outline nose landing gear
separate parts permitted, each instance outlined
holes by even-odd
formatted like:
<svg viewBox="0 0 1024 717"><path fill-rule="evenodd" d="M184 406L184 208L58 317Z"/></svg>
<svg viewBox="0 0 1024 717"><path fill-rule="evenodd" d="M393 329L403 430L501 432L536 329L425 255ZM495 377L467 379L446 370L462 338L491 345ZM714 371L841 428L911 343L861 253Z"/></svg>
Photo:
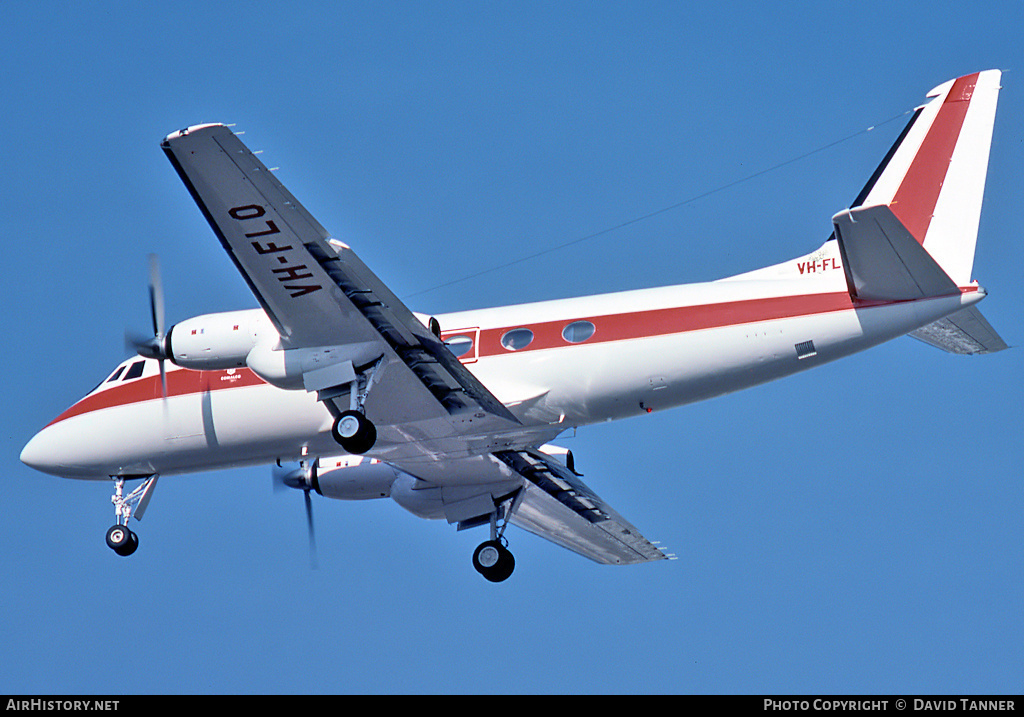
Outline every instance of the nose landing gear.
<svg viewBox="0 0 1024 717"><path fill-rule="evenodd" d="M138 536L128 528L128 522L133 513L137 520L141 518L152 495L158 475L151 475L125 497L123 491L125 478L120 476L113 477L115 481L115 494L110 498L115 507L115 513L116 523L107 530L106 537L106 543L115 553L126 558L137 550L139 543Z"/></svg>

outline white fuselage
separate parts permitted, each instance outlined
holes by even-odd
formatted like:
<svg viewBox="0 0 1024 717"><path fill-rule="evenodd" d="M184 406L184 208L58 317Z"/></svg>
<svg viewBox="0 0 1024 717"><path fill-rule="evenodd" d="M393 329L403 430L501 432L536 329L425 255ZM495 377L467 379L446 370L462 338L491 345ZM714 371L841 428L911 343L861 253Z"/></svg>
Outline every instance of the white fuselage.
<svg viewBox="0 0 1024 717"><path fill-rule="evenodd" d="M836 250L828 244L818 252L818 272L808 271L808 257L728 280L535 303L436 316L446 339L469 370L532 432L531 438L549 440L567 428L679 406L766 382L845 356L905 334L979 301L985 294L975 286L963 287L959 295L915 301L854 303L849 296ZM261 380L249 368L197 371L168 366L167 395L164 399L156 360L145 360L140 376L125 378L139 358L127 359L117 373L51 423L26 446L21 459L40 470L70 478L103 479L113 476L164 475L340 453L331 435L332 416L313 392L280 389ZM383 441L372 452L384 458L402 448ZM516 329L528 329L533 341L524 344L526 331L507 337ZM247 322L257 310L234 313Z"/></svg>

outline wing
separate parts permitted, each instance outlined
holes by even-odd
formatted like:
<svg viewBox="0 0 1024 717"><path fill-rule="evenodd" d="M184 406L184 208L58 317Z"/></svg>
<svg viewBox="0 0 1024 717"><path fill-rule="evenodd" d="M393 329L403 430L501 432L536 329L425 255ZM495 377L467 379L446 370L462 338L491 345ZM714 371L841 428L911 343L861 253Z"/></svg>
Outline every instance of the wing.
<svg viewBox="0 0 1024 717"><path fill-rule="evenodd" d="M556 459L538 450L500 452L495 454L524 479L524 493L510 521L517 526L600 563L621 565L664 559L668 556L641 535L637 529L611 508L579 479L578 475Z"/></svg>
<svg viewBox="0 0 1024 717"><path fill-rule="evenodd" d="M393 485L391 497L411 511L426 517L445 518L461 530L487 524L496 516L601 564L624 565L670 558L584 484L579 475L558 459L538 449L500 451L475 457L450 459L443 462L443 474L431 475L432 466L407 463L401 468L416 483L406 484L399 494Z"/></svg>
<svg viewBox="0 0 1024 717"><path fill-rule="evenodd" d="M500 511L511 513L510 522L600 563L623 564L662 559L667 557L590 490L571 469L539 450L498 450L509 445L537 446L561 433L561 426L524 427L454 356L435 333L422 322L361 262L350 248L332 237L224 124L197 125L168 135L161 146L281 337L279 350L334 350L352 357L351 366L377 367L365 407L386 447L374 453L416 480L408 496L410 511L433 511L464 528L479 524ZM347 391L324 377L352 375L325 367L303 375L303 383L337 414L343 408L335 403Z"/></svg>
<svg viewBox="0 0 1024 717"><path fill-rule="evenodd" d="M238 138L229 128L218 123L191 127L168 135L161 146L281 337L281 350L342 346L355 367L379 366L365 409L378 426L402 426L395 443L510 430L520 423L451 353L436 334L422 322L362 263L350 248L332 237ZM314 391L336 413L346 406L333 405L342 391L331 389L329 378L318 377L321 382L306 380L306 388ZM438 451L436 444L423 450Z"/></svg>

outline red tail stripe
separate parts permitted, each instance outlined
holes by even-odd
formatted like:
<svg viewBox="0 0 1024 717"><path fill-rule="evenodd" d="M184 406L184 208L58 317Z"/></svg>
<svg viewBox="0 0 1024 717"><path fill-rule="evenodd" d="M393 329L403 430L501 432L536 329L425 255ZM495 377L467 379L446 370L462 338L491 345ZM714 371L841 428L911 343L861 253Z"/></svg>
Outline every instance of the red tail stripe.
<svg viewBox="0 0 1024 717"><path fill-rule="evenodd" d="M939 193L943 184L980 72L955 80L909 168L890 205L891 209L919 243L923 243L932 217Z"/></svg>

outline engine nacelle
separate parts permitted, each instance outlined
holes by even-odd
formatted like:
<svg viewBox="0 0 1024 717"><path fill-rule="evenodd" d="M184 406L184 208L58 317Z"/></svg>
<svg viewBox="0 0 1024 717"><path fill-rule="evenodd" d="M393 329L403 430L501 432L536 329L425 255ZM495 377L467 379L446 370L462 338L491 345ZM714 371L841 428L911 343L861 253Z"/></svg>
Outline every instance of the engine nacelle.
<svg viewBox="0 0 1024 717"><path fill-rule="evenodd" d="M216 313L194 317L175 324L167 333L165 344L167 358L180 367L196 370L220 370L245 366L247 357L260 338L260 334L272 333L276 337L276 333L263 312L259 309Z"/></svg>
<svg viewBox="0 0 1024 717"><path fill-rule="evenodd" d="M245 363L255 374L268 383L282 389L316 391L335 386L346 384L356 379L355 367L371 363L380 356L380 346L375 342L364 342L333 346L307 347L285 350L278 347L279 341L276 332L266 340L261 332L259 339L245 358Z"/></svg>
<svg viewBox="0 0 1024 717"><path fill-rule="evenodd" d="M413 476L402 472L399 477L392 484L390 497L402 507L417 516L426 519L439 519L445 516L441 487L426 487L424 483Z"/></svg>
<svg viewBox="0 0 1024 717"><path fill-rule="evenodd" d="M314 490L324 497L345 500L366 500L390 497L393 485L398 477L406 475L388 464L374 459L360 457L346 456L338 459L320 458Z"/></svg>

